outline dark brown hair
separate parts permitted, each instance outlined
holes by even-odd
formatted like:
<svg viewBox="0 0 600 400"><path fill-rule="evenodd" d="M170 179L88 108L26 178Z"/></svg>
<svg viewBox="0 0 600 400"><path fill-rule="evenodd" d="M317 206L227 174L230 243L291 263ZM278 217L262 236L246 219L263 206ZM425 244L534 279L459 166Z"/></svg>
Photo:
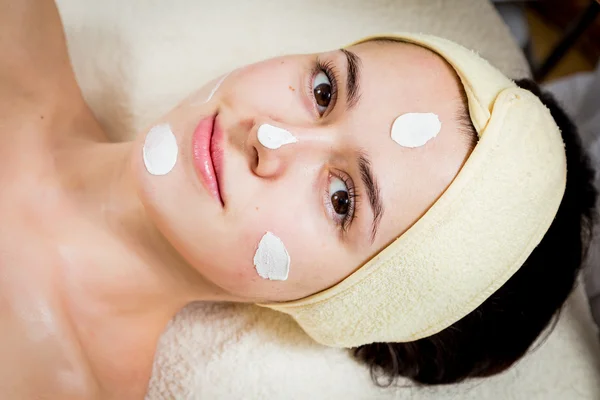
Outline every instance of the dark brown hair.
<svg viewBox="0 0 600 400"><path fill-rule="evenodd" d="M532 80L519 80L517 84L537 95L548 108L561 130L566 149L567 165L567 179L565 193L555 218L545 236L520 269L499 289L474 311L444 330L432 336L408 343L373 343L353 349L355 357L370 366L373 379L379 385L391 384L398 376L406 377L420 384L446 384L459 382L472 377L485 377L504 371L522 357L546 328L555 324L565 301L574 287L578 273L590 241L597 194L593 185L594 174L588 159L581 146L576 128L552 96L543 92Z"/></svg>

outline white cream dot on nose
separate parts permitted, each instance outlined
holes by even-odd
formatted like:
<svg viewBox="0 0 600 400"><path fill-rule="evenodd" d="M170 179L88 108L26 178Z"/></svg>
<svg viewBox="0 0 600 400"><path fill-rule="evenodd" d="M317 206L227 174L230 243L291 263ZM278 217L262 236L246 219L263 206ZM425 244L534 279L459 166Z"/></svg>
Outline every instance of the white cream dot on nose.
<svg viewBox="0 0 600 400"><path fill-rule="evenodd" d="M291 133L285 129L279 128L269 124L262 124L258 129L257 136L260 143L266 148L274 150L280 148L281 146L298 142L298 139Z"/></svg>

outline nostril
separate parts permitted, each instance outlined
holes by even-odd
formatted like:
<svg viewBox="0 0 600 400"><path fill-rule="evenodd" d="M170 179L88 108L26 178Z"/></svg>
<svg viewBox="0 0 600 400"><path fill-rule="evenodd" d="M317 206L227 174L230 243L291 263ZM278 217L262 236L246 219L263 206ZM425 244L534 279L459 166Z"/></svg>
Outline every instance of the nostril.
<svg viewBox="0 0 600 400"><path fill-rule="evenodd" d="M253 145L252 149L253 153L252 162L252 170L256 170L257 166L258 168L259 158L259 154L257 149Z"/></svg>

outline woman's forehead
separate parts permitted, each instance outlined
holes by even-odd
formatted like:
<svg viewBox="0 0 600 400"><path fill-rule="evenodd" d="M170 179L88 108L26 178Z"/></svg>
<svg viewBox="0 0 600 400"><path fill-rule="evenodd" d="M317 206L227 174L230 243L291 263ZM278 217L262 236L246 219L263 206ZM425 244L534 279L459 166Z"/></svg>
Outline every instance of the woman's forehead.
<svg viewBox="0 0 600 400"><path fill-rule="evenodd" d="M454 69L439 54L420 46L404 42L376 41L371 41L352 46L348 49L357 55L360 59L363 73L370 84L388 85L398 88L412 88L417 89L411 94L415 96L420 95L425 96L434 94L441 101L457 94L460 81ZM389 93L395 97L399 97L395 94Z"/></svg>
<svg viewBox="0 0 600 400"><path fill-rule="evenodd" d="M355 46L351 49L359 59L359 101L351 110L340 106L337 111L341 121L347 125L345 130L352 133L353 139L358 145L368 149L373 146L377 153L396 154L415 158L424 157L442 148L442 144L451 144L456 138L461 145L464 141L459 133L459 124L458 115L465 111L462 86L453 69L442 59L434 53L418 46L401 43L383 44L369 42ZM430 145L417 149L406 148L392 139L391 133L394 122L400 117L415 114L423 114L437 117L441 125L440 134L431 140Z"/></svg>
<svg viewBox="0 0 600 400"><path fill-rule="evenodd" d="M464 108L461 83L454 71L440 56L424 48L404 43L375 43L370 42L350 47L360 60L360 99L355 108L345 116L346 130L351 137L351 141L363 149L370 157L374 171L380 183L381 193L386 212L381 224L377 242L385 244L410 227L439 197L455 177L465 160L470 150L460 131L460 123L457 117ZM392 140L391 129L396 118L413 113L434 114L442 124L438 134L424 145L416 148L405 147Z"/></svg>

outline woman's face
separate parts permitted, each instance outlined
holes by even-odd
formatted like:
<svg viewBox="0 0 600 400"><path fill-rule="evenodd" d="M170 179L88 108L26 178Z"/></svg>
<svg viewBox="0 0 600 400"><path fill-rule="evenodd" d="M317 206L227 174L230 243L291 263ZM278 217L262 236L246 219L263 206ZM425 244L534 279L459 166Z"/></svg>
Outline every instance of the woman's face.
<svg viewBox="0 0 600 400"><path fill-rule="evenodd" d="M452 69L441 58L425 49L410 44L370 42L339 51L321 54L284 56L241 68L228 75L209 102L201 104L217 81L212 82L157 122L170 124L179 146L178 160L172 171L164 176L151 176L144 167L141 155L144 135L137 141L139 159L134 160L142 201L155 225L186 261L204 277L240 301L284 301L302 298L323 290L341 281L405 231L434 203L459 171L469 152L469 140L461 130L458 115L463 107L460 84ZM436 113L442 124L441 133L418 149L402 147L390 138L391 125L397 116L411 112ZM252 263L259 241L268 230L279 237L285 245L291 260L287 281L261 279ZM203 181L194 162L193 135L201 120L215 116L212 146L223 150L213 154L220 194L215 196ZM273 150L264 147L257 139L257 130L264 123L290 131L299 141Z"/></svg>

